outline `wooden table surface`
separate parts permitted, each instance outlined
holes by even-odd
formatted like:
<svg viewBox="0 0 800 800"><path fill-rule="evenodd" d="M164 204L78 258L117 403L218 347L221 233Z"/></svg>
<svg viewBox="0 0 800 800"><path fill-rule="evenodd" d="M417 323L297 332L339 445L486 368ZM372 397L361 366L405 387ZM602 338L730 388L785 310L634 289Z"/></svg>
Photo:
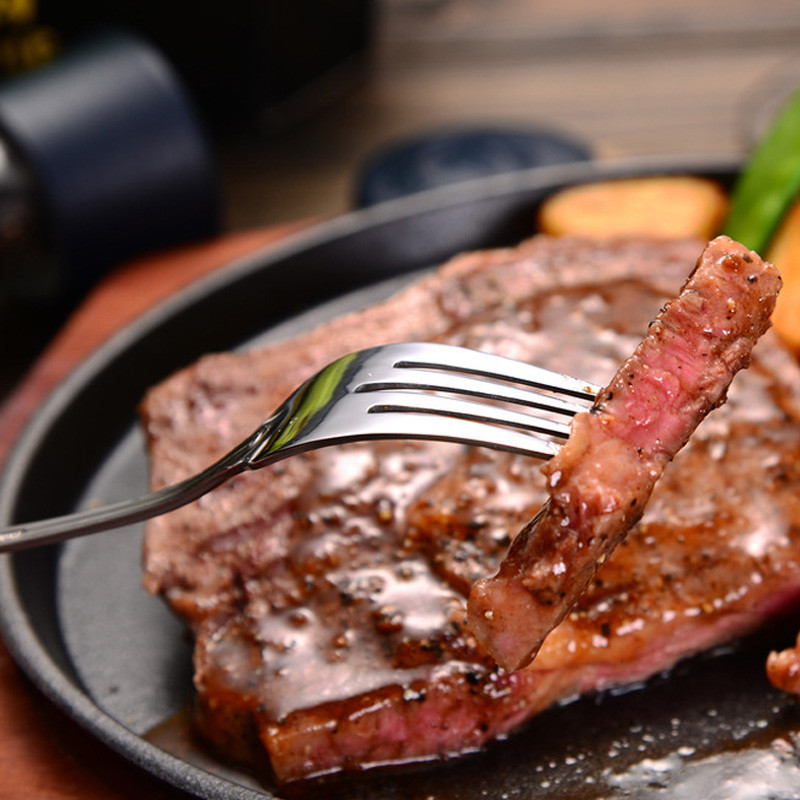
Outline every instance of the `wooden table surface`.
<svg viewBox="0 0 800 800"><path fill-rule="evenodd" d="M744 154L779 98L800 79L800 4L793 0L702 2L695 0L606 0L602 4L579 0L384 0L379 7L372 72L363 83L307 120L282 129L228 135L217 143L221 168L226 234L217 240L138 261L112 274L79 308L6 402L0 417L0 459L39 401L77 362L122 323L200 275L239 255L285 235L299 219L336 214L349 209L358 165L388 142L443 127L524 126L561 130L588 143L598 158L670 154ZM3 799L172 800L181 796L108 752L52 707L19 671L0 642L0 795Z"/></svg>

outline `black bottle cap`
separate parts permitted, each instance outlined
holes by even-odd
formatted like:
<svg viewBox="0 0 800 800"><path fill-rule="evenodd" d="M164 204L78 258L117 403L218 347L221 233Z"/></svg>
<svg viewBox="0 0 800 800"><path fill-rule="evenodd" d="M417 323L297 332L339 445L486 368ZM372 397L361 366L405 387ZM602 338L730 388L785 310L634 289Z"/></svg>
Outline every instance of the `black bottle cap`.
<svg viewBox="0 0 800 800"><path fill-rule="evenodd" d="M72 290L86 288L107 268L145 252L212 235L218 230L218 197L216 173L202 126L180 82L162 55L153 46L125 30L96 35L58 57L52 64L0 84L0 129L21 155L38 184L54 249L64 264Z"/></svg>

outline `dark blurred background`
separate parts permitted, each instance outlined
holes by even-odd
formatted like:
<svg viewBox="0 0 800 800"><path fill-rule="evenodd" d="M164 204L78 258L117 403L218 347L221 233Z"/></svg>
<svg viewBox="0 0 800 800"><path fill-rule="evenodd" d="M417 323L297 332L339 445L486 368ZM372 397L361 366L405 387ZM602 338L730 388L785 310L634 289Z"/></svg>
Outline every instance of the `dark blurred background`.
<svg viewBox="0 0 800 800"><path fill-rule="evenodd" d="M118 193L130 193L131 207L122 202L122 219L137 219L136 202L145 209L140 229L125 247L102 246L100 258L77 247L73 260L92 266L54 306L46 297L56 284L73 284L69 248L61 242L76 227L69 189L79 183L64 167L99 153L99 145L76 157L69 147L60 152L57 167L39 170L21 138L9 133L11 149L0 157L0 207L0 238L16 229L15 253L7 255L0 240L0 338L5 344L7 365L25 337L46 340L90 283L128 257L188 240L288 221L339 214L365 201L365 187L376 169L397 189L399 176L408 177L424 158L458 163L459 169L428 169L420 181L469 177L464 161L475 154L477 171L528 166L543 154L523 137L562 137L572 156L601 158L673 154L740 156L746 153L784 95L800 82L800 4L793 0L637 0L373 0L173 0L161 3L121 0L0 0L0 139L15 123L16 103L28 93L30 77L62 70L76 50L89 65L83 43L113 30L133 34L160 56L173 75L196 125L193 146L206 149L214 180L200 170L185 180L200 157L181 166L126 139L137 110L125 109L124 81L117 96L105 86L98 119L119 121L99 138L127 154ZM95 132L78 125L83 109L58 88L59 102L38 104L34 153L59 139L58 125L66 120L67 139L90 142ZM86 201L93 225L115 243L136 226L114 229L110 185ZM172 137L179 143L187 109L182 107L172 128L158 103L150 113L149 141ZM149 168L166 173L165 211L157 210L148 197ZM170 229L176 210L203 204L205 193L210 199L194 219ZM73 169L79 176L110 173L103 163ZM25 250L12 282L2 276ZM61 194L46 192L50 170ZM12 95L12 113L4 114L3 93ZM482 144L457 138L461 133L483 136ZM10 349L9 325L18 331L25 329ZM191 146L176 144L173 153L186 154ZM85 103L91 81L81 78ZM32 188L29 206L17 201ZM36 343L20 359L30 359Z"/></svg>
<svg viewBox="0 0 800 800"><path fill-rule="evenodd" d="M242 0L151 3L101 0L8 0L0 4L0 64L6 71L50 57L77 38L108 23L122 24L148 37L176 67L213 134L215 153L220 165L225 228L240 228L310 215L339 213L351 205L353 176L364 159L389 142L446 126L548 126L586 140L599 158L643 154L740 152L749 142L764 105L782 84L800 73L800 5L794 0L606 0L602 4L584 0Z"/></svg>

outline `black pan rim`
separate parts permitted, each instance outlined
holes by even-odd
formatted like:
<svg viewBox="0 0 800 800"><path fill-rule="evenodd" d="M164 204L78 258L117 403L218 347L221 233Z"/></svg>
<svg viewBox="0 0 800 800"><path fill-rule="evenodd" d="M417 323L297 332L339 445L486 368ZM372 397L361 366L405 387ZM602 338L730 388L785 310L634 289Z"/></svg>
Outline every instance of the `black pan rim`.
<svg viewBox="0 0 800 800"><path fill-rule="evenodd" d="M249 275L279 265L293 255L349 237L357 237L384 224L413 220L445 207L455 208L478 200L513 196L519 193L541 192L545 194L563 186L595 180L643 174L673 174L682 172L728 177L736 173L741 160L730 157L699 156L689 157L651 157L603 162L590 162L535 169L487 179L480 179L390 202L366 210L354 211L291 235L280 244L266 246L233 261L221 269L162 302L120 330L82 362L46 399L18 438L0 473L0 523L10 524L32 460L36 458L43 437L92 380L129 349L165 321ZM267 791L255 791L210 774L152 745L100 710L62 668L37 635L35 621L19 592L13 566L20 554L0 555L0 635L18 666L50 701L96 738L140 768L169 785L200 798L231 798L235 800L268 800L276 797Z"/></svg>

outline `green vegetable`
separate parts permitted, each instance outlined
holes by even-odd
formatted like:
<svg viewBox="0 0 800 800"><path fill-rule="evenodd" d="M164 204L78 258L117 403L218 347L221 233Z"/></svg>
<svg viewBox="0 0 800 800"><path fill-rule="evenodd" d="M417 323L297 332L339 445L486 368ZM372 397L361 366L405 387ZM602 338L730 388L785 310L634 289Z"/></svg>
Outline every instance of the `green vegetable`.
<svg viewBox="0 0 800 800"><path fill-rule="evenodd" d="M733 190L729 215L725 226L724 233L762 255L784 215L800 191L800 90L788 99L778 112L768 131L751 155Z"/></svg>

